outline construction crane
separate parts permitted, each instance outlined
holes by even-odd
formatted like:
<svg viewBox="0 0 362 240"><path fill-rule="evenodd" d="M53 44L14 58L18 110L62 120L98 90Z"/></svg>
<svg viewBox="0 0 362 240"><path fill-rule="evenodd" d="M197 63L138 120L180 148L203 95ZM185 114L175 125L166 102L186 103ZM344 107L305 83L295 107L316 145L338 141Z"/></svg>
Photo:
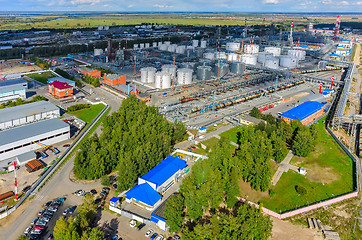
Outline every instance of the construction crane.
<svg viewBox="0 0 362 240"><path fill-rule="evenodd" d="M58 154L60 151L57 149L49 145L45 145L39 142L36 142L34 141L32 142L42 147L43 149L41 150L45 151L49 149L55 154Z"/></svg>

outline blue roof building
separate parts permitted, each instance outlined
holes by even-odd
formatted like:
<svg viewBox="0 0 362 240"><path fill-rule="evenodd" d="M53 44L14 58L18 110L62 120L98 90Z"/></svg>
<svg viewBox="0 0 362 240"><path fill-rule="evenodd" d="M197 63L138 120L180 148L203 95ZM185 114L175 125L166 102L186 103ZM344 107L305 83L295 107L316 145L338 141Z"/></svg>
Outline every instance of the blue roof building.
<svg viewBox="0 0 362 240"><path fill-rule="evenodd" d="M147 183L142 183L144 184L137 185L126 193L126 198L128 201L133 200L137 203L141 204L142 205L146 205L147 207L151 207L151 208L162 199L162 196L156 191Z"/></svg>
<svg viewBox="0 0 362 240"><path fill-rule="evenodd" d="M287 120L288 123L291 120L298 120L298 119L304 124L309 124L309 121L308 121L304 123L305 120L311 116L312 116L321 111L324 105L324 104L314 101L307 101L281 114L281 118L284 120Z"/></svg>

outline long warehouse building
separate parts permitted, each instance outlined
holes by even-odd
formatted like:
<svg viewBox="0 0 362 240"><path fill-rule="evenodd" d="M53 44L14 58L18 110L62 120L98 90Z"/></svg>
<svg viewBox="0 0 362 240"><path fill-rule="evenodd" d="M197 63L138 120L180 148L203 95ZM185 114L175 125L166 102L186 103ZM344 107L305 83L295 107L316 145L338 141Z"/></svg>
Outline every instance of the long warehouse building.
<svg viewBox="0 0 362 240"><path fill-rule="evenodd" d="M26 99L26 91L28 88L28 84L26 80L18 78L20 79L13 79L0 81L0 102L12 101L18 98L21 98L22 100Z"/></svg>
<svg viewBox="0 0 362 240"><path fill-rule="evenodd" d="M12 128L17 126L26 124L37 121L48 119L56 118L60 117L60 110L57 106L50 102L44 101L40 101L21 105L3 109L0 109L0 130Z"/></svg>
<svg viewBox="0 0 362 240"><path fill-rule="evenodd" d="M28 152L36 150L42 148L37 144L33 142L39 142L45 145L50 145L70 139L70 125L56 118L53 119L45 120L22 126L3 131L0 131L0 161Z"/></svg>

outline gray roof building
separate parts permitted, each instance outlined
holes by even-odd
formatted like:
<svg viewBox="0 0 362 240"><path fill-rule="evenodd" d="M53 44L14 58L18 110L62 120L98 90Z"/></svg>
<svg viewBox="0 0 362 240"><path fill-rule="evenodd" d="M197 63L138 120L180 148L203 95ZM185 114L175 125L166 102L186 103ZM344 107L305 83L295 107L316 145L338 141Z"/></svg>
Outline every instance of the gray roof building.
<svg viewBox="0 0 362 240"><path fill-rule="evenodd" d="M19 78L17 79L13 79L0 81L0 93L5 93L10 91L26 89L28 88L28 82L23 79Z"/></svg>

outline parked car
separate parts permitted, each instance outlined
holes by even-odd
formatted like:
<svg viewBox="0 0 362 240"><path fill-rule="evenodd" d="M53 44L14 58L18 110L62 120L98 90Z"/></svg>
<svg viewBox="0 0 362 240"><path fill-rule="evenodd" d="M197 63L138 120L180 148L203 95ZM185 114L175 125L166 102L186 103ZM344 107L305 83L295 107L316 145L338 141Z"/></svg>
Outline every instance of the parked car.
<svg viewBox="0 0 362 240"><path fill-rule="evenodd" d="M40 239L40 234L30 234L29 237L30 240L33 240Z"/></svg>
<svg viewBox="0 0 362 240"><path fill-rule="evenodd" d="M49 210L46 210L44 213L44 214L53 216L54 212Z"/></svg>
<svg viewBox="0 0 362 240"><path fill-rule="evenodd" d="M71 213L72 215L75 210L77 206L74 206L70 208L69 211L70 215Z"/></svg>
<svg viewBox="0 0 362 240"><path fill-rule="evenodd" d="M50 240L54 239L53 233L51 233L49 234L47 239Z"/></svg>
<svg viewBox="0 0 362 240"><path fill-rule="evenodd" d="M114 184L112 185L115 190L117 190L118 186L117 184Z"/></svg>
<svg viewBox="0 0 362 240"><path fill-rule="evenodd" d="M46 221L38 220L35 225L45 225L48 223L44 222Z"/></svg>
<svg viewBox="0 0 362 240"><path fill-rule="evenodd" d="M175 240L180 240L181 239L180 236L176 235L174 235L173 238Z"/></svg>
<svg viewBox="0 0 362 240"><path fill-rule="evenodd" d="M42 230L40 229L33 229L31 232L31 234L41 234L42 232Z"/></svg>
<svg viewBox="0 0 362 240"><path fill-rule="evenodd" d="M29 234L33 227L31 226L29 226L25 229L24 234L28 235L26 234Z"/></svg>
<svg viewBox="0 0 362 240"><path fill-rule="evenodd" d="M48 214L43 214L43 218L46 218L50 220L53 216L54 215Z"/></svg>
<svg viewBox="0 0 362 240"><path fill-rule="evenodd" d="M48 223L49 222L51 218L50 218L43 216L43 218L41 218L41 221L47 222Z"/></svg>
<svg viewBox="0 0 362 240"><path fill-rule="evenodd" d="M100 193L101 195L105 197L106 196L108 195L108 192L102 190Z"/></svg>
<svg viewBox="0 0 362 240"><path fill-rule="evenodd" d="M49 207L52 203L52 201L49 201L44 204L45 207Z"/></svg>
<svg viewBox="0 0 362 240"><path fill-rule="evenodd" d="M156 233L155 233L149 238L153 240L159 235Z"/></svg>
<svg viewBox="0 0 362 240"><path fill-rule="evenodd" d="M114 240L118 240L118 235L115 235L110 239Z"/></svg>
<svg viewBox="0 0 362 240"><path fill-rule="evenodd" d="M97 194L97 191L94 189L93 189L89 191L91 192L89 193L93 193L91 194L95 195Z"/></svg>
<svg viewBox="0 0 362 240"><path fill-rule="evenodd" d="M42 209L38 212L38 216L41 216L46 210L47 209Z"/></svg>
<svg viewBox="0 0 362 240"><path fill-rule="evenodd" d="M64 144L63 147L70 147L70 144Z"/></svg>
<svg viewBox="0 0 362 240"><path fill-rule="evenodd" d="M48 210L53 212L57 212L58 209L55 207L49 207L49 209Z"/></svg>
<svg viewBox="0 0 362 240"><path fill-rule="evenodd" d="M36 225L35 224L34 229L38 229L43 230L45 227L45 225Z"/></svg>
<svg viewBox="0 0 362 240"><path fill-rule="evenodd" d="M30 190L31 188L31 186L29 185L27 186L21 191L25 193L26 192Z"/></svg>
<svg viewBox="0 0 362 240"><path fill-rule="evenodd" d="M162 234L158 235L159 236L155 239L158 240L163 240L164 236Z"/></svg>
<svg viewBox="0 0 362 240"><path fill-rule="evenodd" d="M137 230L141 230L146 224L142 223L137 227Z"/></svg>
<svg viewBox="0 0 362 240"><path fill-rule="evenodd" d="M137 221L133 219L130 221L130 226L133 227L135 227L137 225Z"/></svg>
<svg viewBox="0 0 362 240"><path fill-rule="evenodd" d="M60 198L56 201L63 202L67 199L64 197Z"/></svg>
<svg viewBox="0 0 362 240"><path fill-rule="evenodd" d="M68 208L63 211L63 215L66 216L68 213L70 209Z"/></svg>
<svg viewBox="0 0 362 240"><path fill-rule="evenodd" d="M108 193L110 190L110 188L108 187L104 187L103 186L102 191L104 191Z"/></svg>
<svg viewBox="0 0 362 240"><path fill-rule="evenodd" d="M78 196L82 196L85 192L84 190L79 190L74 193Z"/></svg>
<svg viewBox="0 0 362 240"><path fill-rule="evenodd" d="M86 195L90 194L90 192L86 192L81 196L86 196Z"/></svg>
<svg viewBox="0 0 362 240"><path fill-rule="evenodd" d="M146 232L145 237L150 237L154 231L151 229L150 229Z"/></svg>
<svg viewBox="0 0 362 240"><path fill-rule="evenodd" d="M33 225L40 219L37 217L33 219L31 223L31 225Z"/></svg>
<svg viewBox="0 0 362 240"><path fill-rule="evenodd" d="M173 238L171 236L166 239L168 240L173 240Z"/></svg>

